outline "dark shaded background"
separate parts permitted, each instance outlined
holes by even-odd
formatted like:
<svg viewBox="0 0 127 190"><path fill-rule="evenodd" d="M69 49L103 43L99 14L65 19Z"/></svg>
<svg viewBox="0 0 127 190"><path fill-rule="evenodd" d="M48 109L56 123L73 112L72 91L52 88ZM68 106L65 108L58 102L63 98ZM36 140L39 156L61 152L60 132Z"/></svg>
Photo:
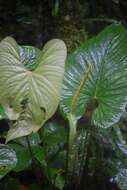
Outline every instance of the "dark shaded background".
<svg viewBox="0 0 127 190"><path fill-rule="evenodd" d="M102 21L103 19L105 20L108 18L117 20L121 20L126 25L127 15L127 0L0 0L0 38L2 38L9 35L14 37L19 43L33 45L40 47L47 41L52 38L60 37L64 39L61 29L63 29L66 24L70 25L74 24L77 28L77 32L73 35L74 39L79 30L85 30L89 36L95 34L99 31L106 25L110 23L109 21ZM95 21L87 20L90 18L97 18L101 20ZM72 31L73 34L73 28Z"/></svg>

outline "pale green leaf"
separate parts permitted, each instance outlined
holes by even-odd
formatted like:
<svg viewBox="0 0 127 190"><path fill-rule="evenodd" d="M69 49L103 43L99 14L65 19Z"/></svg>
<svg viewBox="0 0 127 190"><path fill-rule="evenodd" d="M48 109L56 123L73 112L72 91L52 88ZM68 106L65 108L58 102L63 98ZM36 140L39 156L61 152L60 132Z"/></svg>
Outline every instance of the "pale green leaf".
<svg viewBox="0 0 127 190"><path fill-rule="evenodd" d="M18 121L18 124L17 122L16 126L11 127L9 131L8 132L6 140L6 143L10 141L19 137L21 137L29 135L31 132L32 134L32 126L31 122L24 120L20 120L22 121Z"/></svg>
<svg viewBox="0 0 127 190"><path fill-rule="evenodd" d="M7 37L1 42L0 47L0 102L4 107L8 106L13 110L14 114L18 114L18 119L22 119L31 124L29 125L30 129L27 128L24 133L23 130L20 136L19 131L21 131L20 126L17 126L17 131L11 128L9 132L9 137L7 137L7 141L13 138L15 138L31 133L32 131L35 132L54 114L57 108L59 101L61 93L62 84L64 72L64 66L66 55L66 48L64 42L60 40L56 39L49 41L44 47L42 51L37 50L37 56L34 56L32 58L34 61L31 63L34 65L35 69L31 71L31 69L28 65L28 61L31 57L26 55L26 51L25 49L26 63L22 60L21 55L21 51L23 51L23 48L19 47L13 38ZM27 49L28 53L32 52ZM35 62L35 57L37 58ZM21 123L17 123L17 125ZM31 51L34 52L34 50Z"/></svg>

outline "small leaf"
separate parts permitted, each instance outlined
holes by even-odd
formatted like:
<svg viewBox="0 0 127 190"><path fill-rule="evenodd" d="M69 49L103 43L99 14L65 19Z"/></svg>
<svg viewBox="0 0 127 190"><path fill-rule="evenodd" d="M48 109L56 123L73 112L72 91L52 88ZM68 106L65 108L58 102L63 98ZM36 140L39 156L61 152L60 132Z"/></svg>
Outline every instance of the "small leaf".
<svg viewBox="0 0 127 190"><path fill-rule="evenodd" d="M62 190L64 188L65 182L64 178L59 174L58 174L55 180L55 185L58 189Z"/></svg>
<svg viewBox="0 0 127 190"><path fill-rule="evenodd" d="M34 146L33 148L32 146L32 151L34 156L36 159L37 161L38 159L38 163L39 161L42 166L47 166L47 164L45 158L45 152L44 148L43 148L40 146Z"/></svg>
<svg viewBox="0 0 127 190"><path fill-rule="evenodd" d="M14 150L10 148L6 145L4 145L0 144L0 179L3 177L9 172L13 169L15 168L17 162L17 158Z"/></svg>
<svg viewBox="0 0 127 190"><path fill-rule="evenodd" d="M54 145L62 143L66 143L67 139L67 131L64 126L62 126L57 122L49 122L44 126L43 131L43 139L42 139L47 146L51 146L52 147Z"/></svg>
<svg viewBox="0 0 127 190"><path fill-rule="evenodd" d="M37 57L39 56L40 50L37 48L30 46L19 46L19 50L20 58L21 63L29 70L34 70L37 65L36 62L37 64Z"/></svg>
<svg viewBox="0 0 127 190"><path fill-rule="evenodd" d="M121 169L121 170L116 176L115 181L116 181L118 186L120 189L121 190L126 190L127 188L127 169Z"/></svg>
<svg viewBox="0 0 127 190"><path fill-rule="evenodd" d="M56 187L61 190L64 188L65 181L62 175L61 174L63 171L60 169L50 168L49 167L47 171L47 168L45 168L44 173L48 180L51 181L52 184Z"/></svg>

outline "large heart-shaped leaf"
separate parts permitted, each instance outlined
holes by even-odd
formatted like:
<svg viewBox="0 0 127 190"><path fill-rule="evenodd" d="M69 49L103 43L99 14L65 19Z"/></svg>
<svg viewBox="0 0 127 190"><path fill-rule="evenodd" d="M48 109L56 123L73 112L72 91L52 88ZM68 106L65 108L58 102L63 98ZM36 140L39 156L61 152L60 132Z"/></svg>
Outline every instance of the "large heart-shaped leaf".
<svg viewBox="0 0 127 190"><path fill-rule="evenodd" d="M88 41L73 53L69 57L67 61L67 65L65 73L63 89L63 93L61 97L61 108L66 115L70 112L78 118L80 118L85 112L87 108L89 101L95 99L98 105L94 111L92 115L92 122L97 126L106 128L114 124L119 120L124 109L127 101L127 32L125 28L119 24L115 24L109 26L97 36L93 38Z"/></svg>
<svg viewBox="0 0 127 190"><path fill-rule="evenodd" d="M15 150L13 150L7 146L6 145L2 145L1 143L0 148L0 179L10 171L14 168L15 168L17 161L16 155L14 151Z"/></svg>
<svg viewBox="0 0 127 190"><path fill-rule="evenodd" d="M22 136L30 134L32 131L35 132L54 114L56 110L58 105L61 92L63 76L64 74L64 64L66 56L66 48L64 42L60 40L56 39L49 41L44 47L42 51L35 49L31 47L24 47L18 46L15 40L10 37L6 37L0 44L0 103L4 108L7 113L11 112L10 118L10 119L17 120L18 118L18 121L15 128L10 129L7 139L7 141ZM28 61L31 64L28 67ZM24 130L23 128L24 122L25 123Z"/></svg>

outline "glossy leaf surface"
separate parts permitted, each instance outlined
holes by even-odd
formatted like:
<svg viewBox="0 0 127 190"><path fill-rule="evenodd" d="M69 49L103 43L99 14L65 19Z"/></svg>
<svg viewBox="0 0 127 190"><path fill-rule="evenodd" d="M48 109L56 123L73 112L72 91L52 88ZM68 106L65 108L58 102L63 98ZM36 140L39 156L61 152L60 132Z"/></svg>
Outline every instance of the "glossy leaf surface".
<svg viewBox="0 0 127 190"><path fill-rule="evenodd" d="M127 30L122 26L118 24L114 24L109 26L103 31L95 37L88 41L68 57L64 80L63 91L61 98L61 109L66 115L70 112L77 117L77 119L82 117L86 110L89 100L96 100L97 105L92 115L92 123L96 126L100 127L105 128L109 127L115 123L119 120L125 108L127 101L127 39Z"/></svg>
<svg viewBox="0 0 127 190"><path fill-rule="evenodd" d="M117 175L115 179L119 188L121 189L119 190L126 190L127 188L127 169L121 169L121 170Z"/></svg>
<svg viewBox="0 0 127 190"><path fill-rule="evenodd" d="M21 63L29 70L34 70L37 65L36 63L37 61L37 57L38 59L39 54L41 51L37 48L30 46L19 46L19 50L20 58Z"/></svg>
<svg viewBox="0 0 127 190"><path fill-rule="evenodd" d="M0 145L0 179L9 172L13 169L15 168L17 161L16 154L14 150L5 145L1 144Z"/></svg>

